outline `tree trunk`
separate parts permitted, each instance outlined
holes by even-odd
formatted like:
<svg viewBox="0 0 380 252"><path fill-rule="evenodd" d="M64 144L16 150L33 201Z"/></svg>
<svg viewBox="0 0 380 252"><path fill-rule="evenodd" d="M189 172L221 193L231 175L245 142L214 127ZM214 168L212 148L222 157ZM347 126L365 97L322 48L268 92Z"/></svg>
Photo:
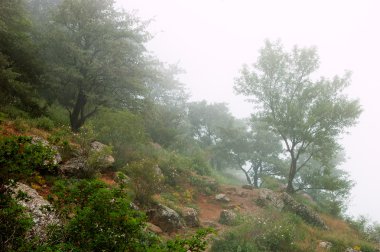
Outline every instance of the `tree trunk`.
<svg viewBox="0 0 380 252"><path fill-rule="evenodd" d="M293 194L295 191L293 185L293 181L295 177L296 173L297 165L297 161L294 156L295 155L291 155L292 157L291 165L290 168L288 178L288 182L286 191L291 194Z"/></svg>
<svg viewBox="0 0 380 252"><path fill-rule="evenodd" d="M241 166L240 167L240 168L244 173L246 177L247 181L249 185L252 185L252 181L247 171Z"/></svg>
<svg viewBox="0 0 380 252"><path fill-rule="evenodd" d="M259 178L259 174L257 173L259 173L259 169L257 168L260 168L256 166L254 167L253 168L254 173L253 180L253 184L255 188L259 188L258 182Z"/></svg>
<svg viewBox="0 0 380 252"><path fill-rule="evenodd" d="M78 94L76 102L72 112L70 112L70 118L71 130L74 132L79 132L80 127L84 124L85 120L84 111L85 106L87 102L87 100L86 96L82 90L80 90Z"/></svg>

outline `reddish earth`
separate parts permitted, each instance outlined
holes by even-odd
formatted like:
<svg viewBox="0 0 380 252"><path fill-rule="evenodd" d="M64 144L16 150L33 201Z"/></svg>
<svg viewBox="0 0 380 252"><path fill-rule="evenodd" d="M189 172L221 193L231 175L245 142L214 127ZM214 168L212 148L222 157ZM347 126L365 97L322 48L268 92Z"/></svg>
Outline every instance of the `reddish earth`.
<svg viewBox="0 0 380 252"><path fill-rule="evenodd" d="M197 200L196 203L199 209L199 218L201 223L206 224L211 221L219 226L217 223L220 216L220 212L224 209L233 209L238 212L242 214L247 214L260 213L261 208L256 205L255 201L258 197L258 190L254 190L244 189L239 186L232 186L222 185L219 192L225 194L230 200L230 202L221 202L215 199L215 195L206 196L204 195L200 195Z"/></svg>

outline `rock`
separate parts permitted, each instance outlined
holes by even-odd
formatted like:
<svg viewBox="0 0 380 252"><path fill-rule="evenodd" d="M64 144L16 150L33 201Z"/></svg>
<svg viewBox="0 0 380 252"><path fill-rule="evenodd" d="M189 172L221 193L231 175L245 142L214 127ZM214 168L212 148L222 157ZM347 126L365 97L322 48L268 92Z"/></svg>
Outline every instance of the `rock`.
<svg viewBox="0 0 380 252"><path fill-rule="evenodd" d="M182 215L185 222L188 227L199 227L200 225L198 216L198 212L193 208L189 208L187 207L182 209Z"/></svg>
<svg viewBox="0 0 380 252"><path fill-rule="evenodd" d="M288 194L284 192L284 193L281 194L281 197L285 205L285 210L287 210L292 212L298 215L308 223L321 228L327 230L328 228L324 222L320 217L320 216L305 205L301 204L296 201Z"/></svg>
<svg viewBox="0 0 380 252"><path fill-rule="evenodd" d="M231 210L222 210L220 214L219 224L220 223L226 225L231 226L236 224L237 217L236 213Z"/></svg>
<svg viewBox="0 0 380 252"><path fill-rule="evenodd" d="M161 228L153 224L154 223L147 222L146 225L147 223L147 228L146 226L147 230L148 230L156 234L162 234L163 232Z"/></svg>
<svg viewBox="0 0 380 252"><path fill-rule="evenodd" d="M332 247L332 243L327 241L320 241L318 245L318 248L322 248L326 250L328 250Z"/></svg>
<svg viewBox="0 0 380 252"><path fill-rule="evenodd" d="M361 250L359 249L352 248L348 247L350 248L346 248L345 252L361 252Z"/></svg>
<svg viewBox="0 0 380 252"><path fill-rule="evenodd" d="M59 166L59 172L64 175L69 176L73 176L82 177L89 169L87 165L85 157L81 156L77 157L75 157L70 159L65 163L63 165Z"/></svg>
<svg viewBox="0 0 380 252"><path fill-rule="evenodd" d="M250 185L246 184L248 185L243 185L242 187L243 189L252 190L256 188L252 185Z"/></svg>
<svg viewBox="0 0 380 252"><path fill-rule="evenodd" d="M98 166L101 168L106 168L110 167L114 164L115 160L113 156L107 153L107 148L109 148L110 147L98 141L94 141L90 143L91 151L92 152L99 153L100 155L98 156L96 161Z"/></svg>
<svg viewBox="0 0 380 252"><path fill-rule="evenodd" d="M19 200L19 204L26 208L26 210L29 214L33 220L34 225L27 235L29 238L33 238L38 237L44 242L47 238L47 233L49 225L59 225L60 222L52 207L50 203L40 196L36 190L32 188L27 185L21 183L17 183L15 188L13 190L16 194L21 191L27 195L27 199L23 200Z"/></svg>
<svg viewBox="0 0 380 252"><path fill-rule="evenodd" d="M62 157L59 152L58 149L58 147L53 145L53 146L50 145L48 141L41 137L37 136L33 136L32 139L31 143L34 144L38 144L38 143L45 147L47 147L53 150L54 150L55 153L53 159L53 164L56 165L62 162Z"/></svg>
<svg viewBox="0 0 380 252"><path fill-rule="evenodd" d="M217 194L215 197L215 199L222 202L226 202L227 203L231 201L225 194Z"/></svg>
<svg viewBox="0 0 380 252"><path fill-rule="evenodd" d="M279 210L282 210L284 207L284 202L281 196L269 189L268 189L263 188L259 190L259 198L258 196L259 201L266 205L272 206Z"/></svg>
<svg viewBox="0 0 380 252"><path fill-rule="evenodd" d="M178 213L172 209L168 207L161 204L158 204L156 208L148 211L147 214L149 217L150 221L154 224L158 226L165 232L169 233L174 232L184 227L183 222L183 221Z"/></svg>
<svg viewBox="0 0 380 252"><path fill-rule="evenodd" d="M260 189L259 192L258 202L261 204L270 206L274 207L279 210L286 210L295 213L307 222L315 226L319 227L323 229L328 229L326 225L323 220L319 216L319 215L303 204L299 203L295 200L288 193L284 192L280 194L268 189Z"/></svg>

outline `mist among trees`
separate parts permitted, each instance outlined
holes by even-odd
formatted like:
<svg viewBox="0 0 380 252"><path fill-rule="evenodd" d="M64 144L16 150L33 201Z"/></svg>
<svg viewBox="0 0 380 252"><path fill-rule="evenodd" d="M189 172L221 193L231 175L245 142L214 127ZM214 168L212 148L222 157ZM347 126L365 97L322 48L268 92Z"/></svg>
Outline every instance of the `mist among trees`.
<svg viewBox="0 0 380 252"><path fill-rule="evenodd" d="M141 170L145 170L149 175L149 164L159 164L168 184L179 186L184 178L170 170L177 166L187 167L200 175L222 174L229 169L246 177L244 183L256 188L266 188L284 190L291 195L301 191L308 193L330 213L338 216L343 213L346 199L353 184L348 173L339 167L344 160L344 150L338 139L358 121L361 111L359 102L346 96L344 92L350 81L350 73L329 79L315 74L319 66L317 48L300 48L296 46L289 51L278 41L265 41L257 59L252 59L252 65L243 65L234 82L236 94L243 94L252 104L252 113L250 118L240 119L233 117L226 103L210 103L206 101L191 101L184 83L179 82L180 67L162 62L144 46L153 37L147 30L148 22L141 20L134 14L115 8L113 0L1 0L0 7L0 104L2 113L11 119L26 118L33 120L44 118L56 127L67 126L76 134L86 134L111 146L116 159L116 169L130 169L131 174L142 177ZM120 201L122 210L126 206L124 201ZM114 197L107 194L106 198Z"/></svg>

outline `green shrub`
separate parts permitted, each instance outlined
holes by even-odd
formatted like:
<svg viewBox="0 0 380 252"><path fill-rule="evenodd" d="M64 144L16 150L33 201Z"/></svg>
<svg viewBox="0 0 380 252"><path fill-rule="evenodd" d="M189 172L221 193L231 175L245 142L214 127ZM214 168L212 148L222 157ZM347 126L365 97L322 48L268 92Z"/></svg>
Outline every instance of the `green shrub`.
<svg viewBox="0 0 380 252"><path fill-rule="evenodd" d="M32 121L34 126L40 129L46 130L49 131L53 130L55 126L54 122L49 118L47 117L38 117L40 118L36 118Z"/></svg>
<svg viewBox="0 0 380 252"><path fill-rule="evenodd" d="M258 217L251 220L229 232L222 237L222 239L215 241L212 247L212 251L218 252L237 251L261 252L268 251L276 251L280 252L285 251L295 251L295 247L293 243L295 236L295 226L294 222L298 222L291 216L277 216L272 214L266 217Z"/></svg>
<svg viewBox="0 0 380 252"><path fill-rule="evenodd" d="M25 236L27 232L32 226L33 222L31 218L25 213L24 208L17 204L16 200L12 199L8 193L1 192L0 197L0 248L6 251L14 251L26 243Z"/></svg>
<svg viewBox="0 0 380 252"><path fill-rule="evenodd" d="M134 190L137 201L144 205L149 204L153 195L162 191L164 184L164 178L159 169L157 162L153 160L147 159L142 160L138 161L128 164L122 169L126 174L132 178L131 184Z"/></svg>
<svg viewBox="0 0 380 252"><path fill-rule="evenodd" d="M8 179L18 179L30 176L33 171L46 172L52 172L55 167L53 160L55 152L51 149L42 145L41 143L32 143L32 138L24 136L15 136L11 137L5 137L0 139L0 185L7 182Z"/></svg>
<svg viewBox="0 0 380 252"><path fill-rule="evenodd" d="M14 120L18 118L29 118L29 117L28 113L14 106L8 105L10 106L3 106L2 105L1 110L6 116L7 114L7 118Z"/></svg>
<svg viewBox="0 0 380 252"><path fill-rule="evenodd" d="M24 133L29 130L30 130L31 126L30 127L30 122L25 119L21 118L18 118L14 120L13 123L14 128L18 131Z"/></svg>
<svg viewBox="0 0 380 252"><path fill-rule="evenodd" d="M208 230L201 230L193 236L189 238L178 238L163 242L155 235L144 230L146 217L143 213L132 209L128 195L120 188L108 188L105 183L95 180L63 180L57 182L52 190L53 194L52 199L56 209L60 209L62 218L67 220L67 224L58 229L47 244L39 247L40 251L96 251L165 252L185 252L189 250L196 252L204 251L206 246L205 237L212 231Z"/></svg>

